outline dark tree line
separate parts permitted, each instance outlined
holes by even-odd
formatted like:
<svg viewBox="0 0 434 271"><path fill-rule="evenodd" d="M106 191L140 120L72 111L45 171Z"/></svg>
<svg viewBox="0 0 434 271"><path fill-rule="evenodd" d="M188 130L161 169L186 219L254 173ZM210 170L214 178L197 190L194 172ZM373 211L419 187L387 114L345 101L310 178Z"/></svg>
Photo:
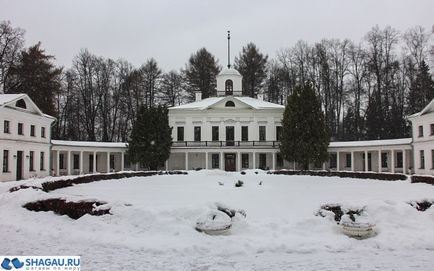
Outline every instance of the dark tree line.
<svg viewBox="0 0 434 271"><path fill-rule="evenodd" d="M430 34L421 27L414 27L401 34L391 27L380 28L376 25L359 42L335 39L325 39L312 44L302 41L279 51L275 59L270 59L252 43L245 45L235 60L235 67L243 76L243 95L254 97L262 93L269 102L284 104L297 86L310 86L319 98L331 140L352 140L394 138L409 136L409 131L405 116L420 111L434 96L434 85L430 68L434 55L434 47L429 41ZM53 137L63 139L78 140L128 141L140 107L150 108L159 105L169 107L194 100L194 93L198 91L206 98L216 95L216 76L222 69L217 59L204 47L190 55L183 69L163 72L155 59L151 58L138 68L125 61L97 56L86 50L82 50L75 57L70 68L57 68L54 63L54 57L45 53L40 44L24 48L24 31L4 21L0 23L0 93L27 92L43 111L54 116L58 119L53 130Z"/></svg>

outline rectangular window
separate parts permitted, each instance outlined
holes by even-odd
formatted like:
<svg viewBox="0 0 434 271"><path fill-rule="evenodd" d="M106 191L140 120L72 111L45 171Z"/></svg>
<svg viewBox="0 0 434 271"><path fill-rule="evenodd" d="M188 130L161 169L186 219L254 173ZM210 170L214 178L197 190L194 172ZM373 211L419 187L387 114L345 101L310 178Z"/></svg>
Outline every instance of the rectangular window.
<svg viewBox="0 0 434 271"><path fill-rule="evenodd" d="M282 126L276 126L276 141L280 141L281 140L282 130Z"/></svg>
<svg viewBox="0 0 434 271"><path fill-rule="evenodd" d="M381 153L381 167L383 168L387 168L388 166L388 162L387 164L388 157L387 153Z"/></svg>
<svg viewBox="0 0 434 271"><path fill-rule="evenodd" d="M281 166L282 168L284 163L282 155L279 153L277 153L276 158L276 166L281 168Z"/></svg>
<svg viewBox="0 0 434 271"><path fill-rule="evenodd" d="M78 154L74 154L73 157L73 168L74 170L78 170L79 168L79 164L80 156Z"/></svg>
<svg viewBox="0 0 434 271"><path fill-rule="evenodd" d="M259 126L259 141L265 141L266 139L266 127L264 126Z"/></svg>
<svg viewBox="0 0 434 271"><path fill-rule="evenodd" d="M194 129L194 141L201 141L201 127L199 126L195 126Z"/></svg>
<svg viewBox="0 0 434 271"><path fill-rule="evenodd" d="M219 127L217 126L212 126L212 141L219 141Z"/></svg>
<svg viewBox="0 0 434 271"><path fill-rule="evenodd" d="M241 153L242 163L242 168L249 168L249 154L243 153L242 155Z"/></svg>
<svg viewBox="0 0 434 271"><path fill-rule="evenodd" d="M30 136L34 137L35 135L35 125L31 125L30 128Z"/></svg>
<svg viewBox="0 0 434 271"><path fill-rule="evenodd" d="M330 168L337 168L337 153L330 153L329 160Z"/></svg>
<svg viewBox="0 0 434 271"><path fill-rule="evenodd" d="M31 151L29 153L29 171L34 171L34 153L35 152Z"/></svg>
<svg viewBox="0 0 434 271"><path fill-rule="evenodd" d="M431 136L434 135L434 124L430 124L430 134Z"/></svg>
<svg viewBox="0 0 434 271"><path fill-rule="evenodd" d="M423 137L423 126L421 125L418 127L419 131L419 135L417 136L422 137Z"/></svg>
<svg viewBox="0 0 434 271"><path fill-rule="evenodd" d="M431 150L432 156L432 161L431 159L432 163L432 169L434 169L434 150Z"/></svg>
<svg viewBox="0 0 434 271"><path fill-rule="evenodd" d="M44 138L45 138L45 127L41 127L41 137Z"/></svg>
<svg viewBox="0 0 434 271"><path fill-rule="evenodd" d="M351 162L351 153L347 153L346 156L346 168L350 168L352 167Z"/></svg>
<svg viewBox="0 0 434 271"><path fill-rule="evenodd" d="M268 170L266 158L266 154L264 153L260 153L259 156L259 168L263 170Z"/></svg>
<svg viewBox="0 0 434 271"><path fill-rule="evenodd" d="M248 126L242 126L241 129L241 138L242 136L241 140L244 141L248 141Z"/></svg>
<svg viewBox="0 0 434 271"><path fill-rule="evenodd" d="M10 122L8 120L4 120L4 133L5 133L9 134L10 132Z"/></svg>
<svg viewBox="0 0 434 271"><path fill-rule="evenodd" d="M114 171L115 167L115 157L114 155L110 155L110 162L109 160L110 164L110 170L113 169Z"/></svg>
<svg viewBox="0 0 434 271"><path fill-rule="evenodd" d="M177 127L177 141L184 141L184 127Z"/></svg>
<svg viewBox="0 0 434 271"><path fill-rule="evenodd" d="M45 170L45 162L44 164L45 160L45 154L44 152L40 152L40 168L41 172L43 170Z"/></svg>
<svg viewBox="0 0 434 271"><path fill-rule="evenodd" d="M212 168L214 169L218 169L219 167L219 154L212 154Z"/></svg>
<svg viewBox="0 0 434 271"><path fill-rule="evenodd" d="M425 167L425 163L424 150L420 150L420 169L424 169Z"/></svg>
<svg viewBox="0 0 434 271"><path fill-rule="evenodd" d="M64 160L64 154L59 154L59 169L65 169Z"/></svg>
<svg viewBox="0 0 434 271"><path fill-rule="evenodd" d="M396 167L398 168L402 168L403 166L403 153L401 152L397 152L396 155L397 160L396 161Z"/></svg>
<svg viewBox="0 0 434 271"><path fill-rule="evenodd" d="M3 170L1 170L5 173L9 171L9 151L7 150L3 150Z"/></svg>
<svg viewBox="0 0 434 271"><path fill-rule="evenodd" d="M18 123L18 135L23 135L23 123Z"/></svg>

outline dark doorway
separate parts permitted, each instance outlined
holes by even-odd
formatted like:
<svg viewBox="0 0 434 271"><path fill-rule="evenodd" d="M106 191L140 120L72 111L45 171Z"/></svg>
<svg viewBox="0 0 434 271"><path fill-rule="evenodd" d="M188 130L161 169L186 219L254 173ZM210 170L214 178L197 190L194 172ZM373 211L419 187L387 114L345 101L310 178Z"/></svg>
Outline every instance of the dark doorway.
<svg viewBox="0 0 434 271"><path fill-rule="evenodd" d="M235 171L236 169L235 165L235 161L236 155L234 154L225 154L225 171Z"/></svg>
<svg viewBox="0 0 434 271"><path fill-rule="evenodd" d="M264 153L260 153L259 156L259 168L263 170L267 169L266 168L266 154Z"/></svg>
<svg viewBox="0 0 434 271"><path fill-rule="evenodd" d="M17 156L16 163L17 161L16 168L16 177L17 181L22 180L23 178L23 151L17 151Z"/></svg>
<svg viewBox="0 0 434 271"><path fill-rule="evenodd" d="M89 156L89 173L95 172L94 171L93 166L94 156L95 155L91 154Z"/></svg>
<svg viewBox="0 0 434 271"><path fill-rule="evenodd" d="M234 126L226 126L226 146L234 146Z"/></svg>

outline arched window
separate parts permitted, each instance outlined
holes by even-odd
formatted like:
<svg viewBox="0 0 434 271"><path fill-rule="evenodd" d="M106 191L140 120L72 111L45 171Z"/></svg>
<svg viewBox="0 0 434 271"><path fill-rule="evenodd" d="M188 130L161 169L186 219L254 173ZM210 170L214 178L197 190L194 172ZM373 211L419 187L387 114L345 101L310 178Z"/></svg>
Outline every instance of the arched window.
<svg viewBox="0 0 434 271"><path fill-rule="evenodd" d="M225 103L225 107L235 107L235 105L233 101L228 101Z"/></svg>
<svg viewBox="0 0 434 271"><path fill-rule="evenodd" d="M233 95L233 81L229 79L227 81L226 79L225 86L225 95Z"/></svg>
<svg viewBox="0 0 434 271"><path fill-rule="evenodd" d="M18 100L16 103L16 107L19 107L25 109L27 108L26 105L25 101L22 99Z"/></svg>

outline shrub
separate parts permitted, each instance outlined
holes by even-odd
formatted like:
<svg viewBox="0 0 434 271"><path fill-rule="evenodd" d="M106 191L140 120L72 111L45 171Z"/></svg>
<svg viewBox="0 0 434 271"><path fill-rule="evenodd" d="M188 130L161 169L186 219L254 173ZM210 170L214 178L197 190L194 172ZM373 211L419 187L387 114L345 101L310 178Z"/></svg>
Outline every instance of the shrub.
<svg viewBox="0 0 434 271"><path fill-rule="evenodd" d="M391 181L402 180L406 180L407 176L403 174L376 173L374 172L358 172L336 171L314 171L308 170L310 171L292 170L280 170L276 171L272 171L271 174L284 175L301 175L316 176L333 177L350 178L371 179Z"/></svg>
<svg viewBox="0 0 434 271"><path fill-rule="evenodd" d="M411 178L411 183L425 183L429 184L434 185L434 177L432 176L426 176L412 175Z"/></svg>
<svg viewBox="0 0 434 271"><path fill-rule="evenodd" d="M244 183L243 181L239 180L235 183L235 187L242 187Z"/></svg>
<svg viewBox="0 0 434 271"><path fill-rule="evenodd" d="M25 204L23 207L31 211L37 211L35 212L44 211L52 211L57 214L62 215L66 215L73 219L77 219L81 217L86 214L89 214L94 216L98 216L106 214L110 214L110 209L101 209L95 210L95 208L104 204L104 202L90 201L68 202L66 200L58 198L49 199L32 202Z"/></svg>

